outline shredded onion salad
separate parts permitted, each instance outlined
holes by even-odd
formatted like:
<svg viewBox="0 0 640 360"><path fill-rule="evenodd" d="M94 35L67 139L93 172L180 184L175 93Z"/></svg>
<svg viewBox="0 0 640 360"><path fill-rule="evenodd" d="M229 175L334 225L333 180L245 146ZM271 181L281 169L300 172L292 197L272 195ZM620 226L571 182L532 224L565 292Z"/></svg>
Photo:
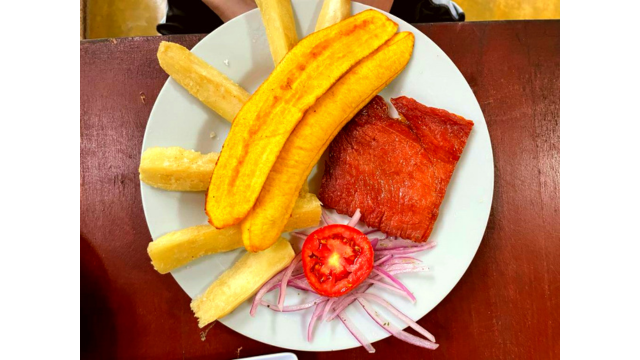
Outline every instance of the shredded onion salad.
<svg viewBox="0 0 640 360"><path fill-rule="evenodd" d="M435 247L434 242L420 243L389 237L377 230L371 229L363 232L369 239L374 250L374 265L369 277L353 290L339 297L328 297L319 295L309 284L303 271L300 252L292 261L290 265L265 283L255 296L250 312L251 316L255 316L258 306L264 306L275 312L294 312L314 308L313 314L309 322L306 339L311 343L314 326L318 321L331 321L338 318L361 345L370 353L374 353L375 349L362 333L346 315L345 309L356 301L372 319L378 325L390 334L408 343L432 350L438 347L434 336L407 316L394 307L380 296L365 292L374 286L402 295L410 302L415 303L416 299L411 291L395 276L402 273L429 271L428 267L424 266L421 261L411 255ZM287 287L309 292L319 296L309 303L288 306L284 305ZM393 325L372 308L372 304L382 306L425 338L408 333ZM276 289L280 289L277 304L263 300L264 295ZM291 232L292 236L304 241L309 234L319 227L297 232ZM323 208L322 219L323 223L320 227L337 223ZM361 217L358 209L347 225L355 227Z"/></svg>

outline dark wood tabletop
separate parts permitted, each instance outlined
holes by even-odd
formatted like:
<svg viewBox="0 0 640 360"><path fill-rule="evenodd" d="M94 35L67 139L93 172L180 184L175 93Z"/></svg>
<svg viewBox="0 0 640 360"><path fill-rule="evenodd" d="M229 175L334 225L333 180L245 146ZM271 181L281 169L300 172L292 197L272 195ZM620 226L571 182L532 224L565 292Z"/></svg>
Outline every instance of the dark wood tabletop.
<svg viewBox="0 0 640 360"><path fill-rule="evenodd" d="M418 323L436 334L440 347L435 352L413 347L392 337L375 343L376 353L371 355L361 348L329 353L295 352L300 359L392 359L559 359L560 265L559 173L560 157L559 115L560 33L559 21L511 21L420 25L416 26L437 43L459 68L476 95L488 124L495 160L495 186L492 210L481 246L465 275L447 297ZM191 48L203 35L182 36L129 38L81 42L81 355L86 358L186 358L231 359L287 351L249 339L218 323L210 329L204 341L189 306L190 300L170 275L160 275L152 268L146 250L150 238L141 203L138 167L144 130L154 102L167 77L158 65L155 54L161 39L176 42Z"/></svg>

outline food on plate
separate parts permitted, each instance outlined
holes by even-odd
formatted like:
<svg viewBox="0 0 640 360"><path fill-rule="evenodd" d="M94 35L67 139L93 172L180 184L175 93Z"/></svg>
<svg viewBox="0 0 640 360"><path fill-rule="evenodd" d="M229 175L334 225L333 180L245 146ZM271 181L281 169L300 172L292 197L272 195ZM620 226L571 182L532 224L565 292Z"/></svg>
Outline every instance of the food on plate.
<svg viewBox="0 0 640 360"><path fill-rule="evenodd" d="M205 154L179 147L153 147L144 151L141 158L139 169L139 177L142 182L154 187L172 191L206 191L210 184L210 180L219 154L214 152ZM305 181L300 193L303 194L309 191L308 183Z"/></svg>
<svg viewBox="0 0 640 360"><path fill-rule="evenodd" d="M437 218L449 182L473 126L473 122L443 110L425 106L410 98L402 97L390 100L404 120L392 118L388 115L388 106L379 95L370 102L336 137L330 146L320 191L318 196L323 205L345 214L354 214L356 209L360 209L364 223L389 235L420 242L427 241Z"/></svg>
<svg viewBox="0 0 640 360"><path fill-rule="evenodd" d="M158 49L157 57L161 67L178 83L207 106L227 120L231 122L244 104L248 101L250 94L236 83L184 47L178 44L162 41Z"/></svg>
<svg viewBox="0 0 640 360"><path fill-rule="evenodd" d="M367 351L374 353L375 349L344 311L353 303L358 302L372 320L388 333L410 344L428 349L436 349L435 337L406 315L379 296L366 291L373 287L379 290L393 292L414 303L416 299L413 295L397 276L403 273L418 273L430 271L414 254L433 248L436 243L430 242L424 244L387 236L374 229L369 230L364 234L355 228L361 216L360 211L356 212L346 225L335 225L327 213L323 213L323 220L329 225L316 230L307 236L304 232L293 232L296 238L300 237L304 240L303 251L295 257L287 267L264 284L255 295L250 311L250 316L255 316L259 306L264 306L273 311L280 312L293 312L314 308L307 330L307 340L311 342L315 323L321 321L331 321L338 318ZM326 296L312 285L317 277L316 273L309 275L308 269L319 266L315 255L309 255L304 249L312 249L340 241L343 234L353 234L373 249L373 264L367 263L370 270L361 282L349 292L343 292L341 297ZM309 302L296 305L285 305L286 292L287 286L319 296ZM389 313L415 330L422 337L408 333L396 327L375 309L372 304L385 308ZM279 288L278 304L264 300L265 294ZM316 257L328 259L327 263L332 262L330 253L335 251L330 251ZM333 246L340 253L345 254L344 248L338 244ZM313 260L312 265L304 263L305 258Z"/></svg>
<svg viewBox="0 0 640 360"><path fill-rule="evenodd" d="M369 240L362 232L352 226L333 224L317 229L308 236L305 242L301 253L301 257L305 276L311 287L320 295L331 297L341 296L349 292L362 283L369 275L373 267L373 260L374 256L373 249Z"/></svg>
<svg viewBox="0 0 640 360"><path fill-rule="evenodd" d="M316 31L321 30L327 27L335 24L345 19L350 16L351 12L351 0L324 0L316 25L315 29Z"/></svg>
<svg viewBox="0 0 640 360"><path fill-rule="evenodd" d="M308 187L304 193L305 188L303 188L300 195L288 220L283 232L290 231L296 229L304 228L312 226L317 226L320 221L320 218L322 210L321 204L316 195L308 192Z"/></svg>
<svg viewBox="0 0 640 360"><path fill-rule="evenodd" d="M206 191L210 183L210 179L218 157L217 153L202 154L202 153L178 147L153 147L144 151L141 158L139 169L139 176L141 181L149 185L154 187L172 191Z"/></svg>
<svg viewBox="0 0 640 360"><path fill-rule="evenodd" d="M395 293L414 303L417 299L397 275L429 271L413 254L434 248L435 242L427 242L450 180L474 123L444 110L427 107L403 96L391 100L401 119L390 118L385 100L376 95L405 68L413 52L414 36L408 32L396 33L398 25L374 9L350 17L350 0L324 0L315 32L298 43L290 0L257 0L276 68L252 96L232 81L179 45L163 42L157 52L162 68L198 99L233 123L221 153L204 154L176 147L147 149L141 157L140 181L165 190L190 191L207 190L205 210L210 223L169 233L150 243L147 250L155 270L164 274L202 256L245 247L248 251L190 304L201 328L224 316L255 294L250 312L253 317L260 305L277 312L291 312L314 308L306 333L310 342L316 321L339 319L367 351L376 351L344 310L357 302L375 323L390 334L406 342L429 349L438 348L433 335L379 296L366 291L372 288ZM329 148L319 198L309 191L306 180L318 159ZM284 304L288 286L317 295L310 302L294 305ZM415 330L420 336L407 333L387 321L373 306L386 308L387 312ZM352 217L346 225L336 223L320 203ZM265 300L266 293L279 289L276 304ZM291 233L292 243L280 237L282 232L305 228ZM360 219L369 227L365 230L358 229Z"/></svg>
<svg viewBox="0 0 640 360"><path fill-rule="evenodd" d="M163 235L148 245L148 253L154 267L160 274L165 274L198 258L206 255L234 250L243 246L240 227L233 226L222 229L217 229L208 224L191 227ZM318 225L321 214L321 206L316 195L306 192L301 194L296 201L294 209L283 231L289 231Z"/></svg>
<svg viewBox="0 0 640 360"><path fill-rule="evenodd" d="M206 225L199 225L168 233L149 243L147 251L155 270L162 274L165 274L198 258L206 255L234 250L242 246L241 236L237 227L230 227L223 229L216 229L207 223Z"/></svg>
<svg viewBox="0 0 640 360"><path fill-rule="evenodd" d="M404 69L412 54L414 38L411 32L400 32L352 68L309 109L286 141L271 170L253 207L242 222L242 235L245 247L250 251L261 251L277 241L288 218L300 188L305 183L310 172L331 141L345 124L374 96L390 82Z"/></svg>
<svg viewBox="0 0 640 360"><path fill-rule="evenodd" d="M394 35L398 25L376 10L367 10L326 29L313 33L302 40L289 52L236 116L215 168L207 194L205 209L211 224L217 228L222 228L239 223L252 208L273 165L285 142L306 111L345 73L357 62L368 55Z"/></svg>
<svg viewBox="0 0 640 360"><path fill-rule="evenodd" d="M261 14L265 28L272 57L276 66L282 59L298 42L298 38L295 27L295 21L293 16L293 12L290 0L255 0Z"/></svg>
<svg viewBox="0 0 640 360"><path fill-rule="evenodd" d="M206 291L191 302L191 308L198 319L198 324L200 328L228 314L246 300L256 293L263 284L291 263L295 254L289 242L281 238L276 244L264 251L256 253L247 253L230 268L223 273L218 279L213 282Z"/></svg>

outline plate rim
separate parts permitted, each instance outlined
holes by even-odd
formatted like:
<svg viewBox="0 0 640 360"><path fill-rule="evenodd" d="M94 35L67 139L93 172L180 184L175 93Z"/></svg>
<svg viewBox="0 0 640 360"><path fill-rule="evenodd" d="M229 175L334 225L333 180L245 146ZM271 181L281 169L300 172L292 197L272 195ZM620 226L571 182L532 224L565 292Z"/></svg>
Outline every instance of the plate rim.
<svg viewBox="0 0 640 360"><path fill-rule="evenodd" d="M492 165L490 173L490 197L487 201L488 207L485 219L481 222L484 224L482 234L474 249L471 257L466 263L460 276L441 299L437 301L433 307L417 319L411 318L417 321L429 314L434 309L447 297L465 275L476 256L487 230L488 222L492 212L493 199L495 195L495 164L491 137L482 108L471 86L458 67L440 47L425 34L409 23L387 12L352 0L352 15L369 9L373 9L382 13L397 23L402 23L410 26L415 36L423 36L443 53L446 59L450 62L469 88L480 112L482 119L487 126L488 147L488 154ZM289 346L284 347L279 344L271 343L250 336L226 324L224 318L216 321L237 333L264 344L290 350L310 352L321 352L345 350L362 347L354 338L352 345L328 349L312 349ZM169 76L159 92L154 103L146 123L141 149L141 157L146 145L149 128L148 123L155 116L157 99L170 88L169 82L175 81ZM192 47L191 52L197 51L198 47L205 46L203 42L220 29L242 20L251 13L260 12L255 8L232 19L205 36ZM145 185L141 180L140 185L142 207L147 227L151 234L151 230L148 213L143 194ZM318 3L311 0L290 0L294 3ZM189 295L175 276L171 271L171 275L182 290ZM371 343L383 340L392 335L386 332L382 338L371 341ZM401 325L400 329L406 329L409 325ZM354 5L362 8L355 10Z"/></svg>

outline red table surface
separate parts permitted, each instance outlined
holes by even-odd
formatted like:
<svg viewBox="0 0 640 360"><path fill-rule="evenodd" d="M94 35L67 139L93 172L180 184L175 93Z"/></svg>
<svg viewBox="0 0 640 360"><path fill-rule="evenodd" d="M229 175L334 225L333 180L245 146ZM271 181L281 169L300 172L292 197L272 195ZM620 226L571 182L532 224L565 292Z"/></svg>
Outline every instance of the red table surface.
<svg viewBox="0 0 640 360"><path fill-rule="evenodd" d="M464 75L477 97L489 128L495 160L495 186L492 210L481 246L468 271L447 297L418 323L435 334L441 346L435 351L412 347L392 337L373 344L377 352L371 356L363 348L323 353L295 352L300 359L371 359L375 358L440 359L559 359L560 268L559 171L560 156L559 115L560 30L559 21L511 21L506 22L431 24L416 26L444 50ZM212 327L203 341L189 305L190 300L170 275L160 275L153 270L145 248L151 240L142 209L137 171L144 131L151 108L167 77L158 64L155 54L160 40L169 40L192 48L204 35L189 35L81 41L81 54L81 355L86 358L199 358L231 359L287 351L249 339L219 323Z"/></svg>

